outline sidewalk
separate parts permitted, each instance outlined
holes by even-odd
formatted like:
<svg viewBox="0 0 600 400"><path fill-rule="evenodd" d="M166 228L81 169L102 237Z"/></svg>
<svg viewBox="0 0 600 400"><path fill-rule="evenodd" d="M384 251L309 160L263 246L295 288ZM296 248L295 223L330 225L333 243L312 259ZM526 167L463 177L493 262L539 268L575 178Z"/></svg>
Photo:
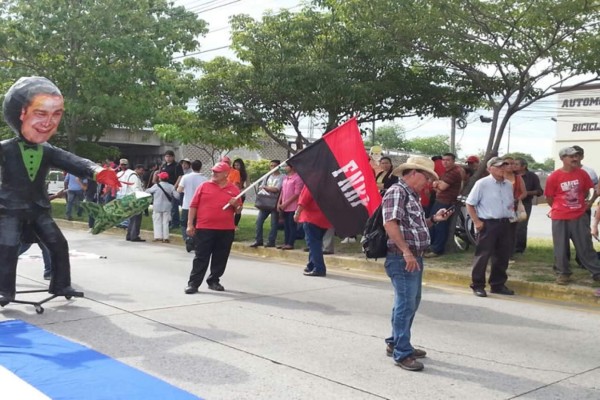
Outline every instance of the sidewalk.
<svg viewBox="0 0 600 400"><path fill-rule="evenodd" d="M509 277L509 286L519 295L543 300L562 301L594 306L600 305L600 298L593 295L596 289L577 285L561 286L551 283L526 282ZM357 274L374 274L385 276L383 264L384 260L366 260L362 254L350 255L334 255L325 255L327 267L332 270L341 270L350 271ZM470 283L470 275L467 269L460 271L450 270L434 266L442 264L444 260L425 260L424 284L440 284L464 287L468 287ZM243 255L260 258L277 259L290 263L304 266L307 261L308 253L298 250L284 251L273 248L250 248L247 242L233 242L232 251ZM81 222L56 219L57 224L62 227L87 230L87 224ZM181 248L181 251L185 251L183 241L180 235L171 234L170 238L172 246ZM119 228L112 228L104 233L118 235L123 235L123 230ZM152 238L152 231L142 231L142 237L148 239Z"/></svg>

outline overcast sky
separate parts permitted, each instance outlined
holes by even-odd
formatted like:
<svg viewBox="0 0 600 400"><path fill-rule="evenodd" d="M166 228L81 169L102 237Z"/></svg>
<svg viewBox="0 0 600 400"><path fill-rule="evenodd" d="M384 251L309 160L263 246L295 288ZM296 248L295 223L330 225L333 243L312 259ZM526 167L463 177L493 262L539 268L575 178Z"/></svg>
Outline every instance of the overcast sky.
<svg viewBox="0 0 600 400"><path fill-rule="evenodd" d="M258 20L268 10L277 11L284 8L294 11L300 10L302 4L301 0L177 0L175 4L185 6L188 10L198 13L199 17L208 22L210 31L206 37L201 40L201 53L194 56L207 61L217 56L235 57L233 53L226 47L230 44L229 17L236 14L247 14ZM553 141L556 134L556 123L550 119L556 116L556 96L540 101L530 108L520 112L511 119L509 144L507 131L503 139L500 154L517 151L531 154L539 163L551 155ZM479 115L490 116L492 114L483 110L469 115L467 127L463 130L457 128L456 141L460 146L459 156L465 157L479 152L487 147L490 126L480 122ZM408 138L438 135L449 135L451 126L450 119L438 119L426 117L422 119L418 118L407 118L397 121L405 128ZM301 127L305 132L310 129L308 120ZM314 131L316 136L320 134L317 127Z"/></svg>

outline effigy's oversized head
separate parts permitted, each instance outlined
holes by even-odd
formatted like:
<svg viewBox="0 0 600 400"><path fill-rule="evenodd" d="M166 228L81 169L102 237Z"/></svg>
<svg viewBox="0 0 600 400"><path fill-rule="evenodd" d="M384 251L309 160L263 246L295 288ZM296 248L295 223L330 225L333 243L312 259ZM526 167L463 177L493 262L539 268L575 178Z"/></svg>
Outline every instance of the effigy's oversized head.
<svg viewBox="0 0 600 400"><path fill-rule="evenodd" d="M21 137L27 142L33 144L40 144L46 142L56 133L64 111L64 102L62 94L56 85L46 78L42 77L22 77L10 87L4 98L3 107L4 119L17 136Z"/></svg>

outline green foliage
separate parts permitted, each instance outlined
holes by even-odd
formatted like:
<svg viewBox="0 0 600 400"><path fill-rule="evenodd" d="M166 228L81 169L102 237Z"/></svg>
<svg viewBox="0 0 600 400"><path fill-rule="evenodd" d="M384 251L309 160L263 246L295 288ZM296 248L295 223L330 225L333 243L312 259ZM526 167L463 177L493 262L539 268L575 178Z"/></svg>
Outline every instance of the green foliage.
<svg viewBox="0 0 600 400"><path fill-rule="evenodd" d="M513 159L522 158L526 160L529 166L536 163L535 159L531 155L527 153L517 152L512 152L507 154L503 155L503 157L512 157Z"/></svg>
<svg viewBox="0 0 600 400"><path fill-rule="evenodd" d="M388 58L391 63L403 52L414 52L423 65L431 69L451 70L448 83L479 97L482 101L481 108L491 109L493 114L486 156L497 153L506 127L510 119L515 113L528 107L538 100L569 89L567 82L581 84L600 81L600 59L596 56L600 46L600 9L597 1L565 0L540 0L533 2L526 0L431 0L427 1L405 0L323 0L318 2L332 11L352 29L383 43L392 42ZM576 82L572 78L580 75L581 79ZM445 84L437 78L436 83Z"/></svg>
<svg viewBox="0 0 600 400"><path fill-rule="evenodd" d="M258 127L269 137L293 153L297 151L288 145L283 135L283 128L286 124L294 129L297 149L303 148L308 142L300 126L301 118L315 117L322 121L322 132L327 132L351 116L357 116L359 123L376 120L389 120L401 116L430 113L447 116L455 111L453 104L460 103L457 88L438 83L445 80L446 71L439 68L430 69L420 65L412 52L396 53L397 59L388 57L390 38L382 39L351 30L352 21L340 21L337 13L308 7L297 13L283 11L276 14L266 14L259 22L243 14L232 18L232 46L241 62L218 58L206 63L196 63L202 70L197 97L198 109L202 119L215 125L248 129Z"/></svg>
<svg viewBox="0 0 600 400"><path fill-rule="evenodd" d="M429 137L421 137L415 138L408 140L408 146L411 151L432 156L450 152L449 137L444 135L436 135ZM457 150L461 149L457 145Z"/></svg>
<svg viewBox="0 0 600 400"><path fill-rule="evenodd" d="M375 130L375 143L373 143L372 137L365 140L365 146L370 147L376 144L381 145L384 150L407 150L408 142L405 136L405 130L400 124L393 124L380 127Z"/></svg>
<svg viewBox="0 0 600 400"><path fill-rule="evenodd" d="M542 170L548 172L554 171L556 167L555 166L555 160L552 158L547 158L541 163L534 162L536 163L529 164L529 169L532 170Z"/></svg>
<svg viewBox="0 0 600 400"><path fill-rule="evenodd" d="M249 178L250 182L254 182L261 177L270 171L270 160L261 160L244 160Z"/></svg>
<svg viewBox="0 0 600 400"><path fill-rule="evenodd" d="M179 65L172 61L175 53L194 51L198 48L197 36L206 32L206 24L194 14L165 0L109 0L97 1L87 0L75 1L35 0L4 0L0 6L0 82L11 82L23 75L38 75L45 76L55 82L65 97L66 111L61 128L68 134L68 148L73 151L78 137L90 139L100 137L107 127L118 125L133 128L145 127L159 108L184 101L158 78L160 69L177 69Z"/></svg>

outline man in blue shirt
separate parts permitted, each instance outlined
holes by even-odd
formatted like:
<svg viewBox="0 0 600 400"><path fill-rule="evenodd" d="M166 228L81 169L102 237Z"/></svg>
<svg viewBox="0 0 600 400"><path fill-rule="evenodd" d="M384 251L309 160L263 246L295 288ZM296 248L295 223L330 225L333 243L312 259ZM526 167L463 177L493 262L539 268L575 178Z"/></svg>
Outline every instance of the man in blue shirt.
<svg viewBox="0 0 600 400"><path fill-rule="evenodd" d="M80 205L84 198L84 194L87 189L88 179L81 179L69 173L66 173L64 181L64 187L67 192L67 199L66 210L65 214L68 220L71 221L73 208L77 208L77 215L81 218L83 210Z"/></svg>
<svg viewBox="0 0 600 400"><path fill-rule="evenodd" d="M507 276L506 272L513 245L510 233L510 218L514 216L514 201L512 184L504 178L503 166L508 165L501 157L492 157L487 164L490 175L479 180L475 184L466 201L466 208L473 221L478 236L472 268L472 282L470 286L477 297L486 297L485 284L487 263L491 259L491 270L489 280L492 293L511 295L515 293L506 287Z"/></svg>

